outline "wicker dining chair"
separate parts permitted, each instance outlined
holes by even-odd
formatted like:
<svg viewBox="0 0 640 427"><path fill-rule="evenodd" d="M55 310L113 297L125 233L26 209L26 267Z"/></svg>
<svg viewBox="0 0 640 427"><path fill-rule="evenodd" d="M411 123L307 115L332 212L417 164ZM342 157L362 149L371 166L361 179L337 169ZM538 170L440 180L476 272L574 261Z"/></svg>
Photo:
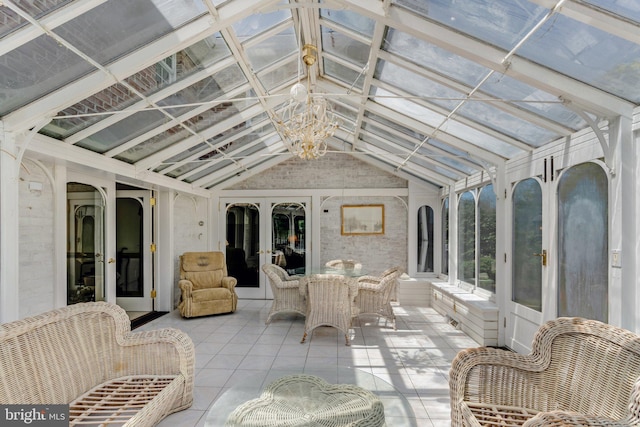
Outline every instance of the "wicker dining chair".
<svg viewBox="0 0 640 427"><path fill-rule="evenodd" d="M392 305L391 306L392 297L396 294L397 282L398 277L403 273L402 268L398 266L387 269L379 276L374 276L368 275L362 276L357 279L358 287L358 292L355 298L355 305L357 308L356 316L367 315L376 315L378 318L383 317L392 323L394 330L396 329L396 320Z"/></svg>
<svg viewBox="0 0 640 427"><path fill-rule="evenodd" d="M282 268L274 264L265 264L261 267L268 279L271 287L274 299L269 313L267 317L266 324L270 323L274 315L285 312L294 312L305 316L307 309L306 296L300 293L299 286L300 284L298 276L291 276Z"/></svg>
<svg viewBox="0 0 640 427"><path fill-rule="evenodd" d="M308 295L307 302L308 306L303 337L301 343L305 342L307 336L312 333L314 329L320 326L330 326L338 329L345 334L346 345L351 345L349 336L352 316L352 306L357 290L357 284L354 279L342 275L324 274L315 274L317 275L306 276L300 279L300 292Z"/></svg>

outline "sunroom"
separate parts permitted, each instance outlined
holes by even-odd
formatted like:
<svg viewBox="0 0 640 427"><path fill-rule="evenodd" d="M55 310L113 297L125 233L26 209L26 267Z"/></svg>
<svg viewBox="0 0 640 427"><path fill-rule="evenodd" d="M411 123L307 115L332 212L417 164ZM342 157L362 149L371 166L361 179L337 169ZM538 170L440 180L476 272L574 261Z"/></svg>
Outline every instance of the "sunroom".
<svg viewBox="0 0 640 427"><path fill-rule="evenodd" d="M398 264L405 269L397 291L398 305L431 307L478 343L527 352L536 329L545 321L562 316L581 316L640 332L638 280L640 218L638 133L640 93L640 4L621 0L531 0L518 2L477 0L176 0L1 0L0 15L0 321L7 322L82 301L104 300L138 313L174 311L180 298L178 256L187 251L223 251L239 280L237 291L240 300L268 300L273 297L260 266L284 260L291 271L305 273L335 258L358 259L370 273ZM345 231L345 211L374 211L382 224L363 232ZM297 133L316 119L324 127L311 138L311 151ZM300 119L295 112L311 104L313 119Z"/></svg>

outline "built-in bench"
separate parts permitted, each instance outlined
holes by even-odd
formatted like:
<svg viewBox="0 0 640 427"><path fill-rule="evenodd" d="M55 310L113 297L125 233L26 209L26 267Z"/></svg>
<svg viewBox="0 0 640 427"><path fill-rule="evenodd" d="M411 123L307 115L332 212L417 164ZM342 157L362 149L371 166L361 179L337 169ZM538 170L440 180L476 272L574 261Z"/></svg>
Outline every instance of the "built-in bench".
<svg viewBox="0 0 640 427"><path fill-rule="evenodd" d="M468 289L445 282L430 281L431 291L431 306L439 313L449 318L451 323L464 332L481 345L486 346L498 346L498 308L495 303L474 293L472 289Z"/></svg>

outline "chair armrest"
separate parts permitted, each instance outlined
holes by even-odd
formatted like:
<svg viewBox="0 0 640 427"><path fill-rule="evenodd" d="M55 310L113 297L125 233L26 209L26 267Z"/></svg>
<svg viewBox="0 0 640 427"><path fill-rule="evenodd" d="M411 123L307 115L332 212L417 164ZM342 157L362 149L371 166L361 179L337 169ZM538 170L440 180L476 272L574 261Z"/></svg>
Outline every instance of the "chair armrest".
<svg viewBox="0 0 640 427"><path fill-rule="evenodd" d="M524 423L522 427L553 426L567 426L565 427L578 426L619 427L627 427L637 424L628 422L624 420L615 420L605 417L581 414L573 412L561 411L551 411L549 412L542 412L538 414Z"/></svg>
<svg viewBox="0 0 640 427"><path fill-rule="evenodd" d="M185 298L191 298L192 294L193 287L193 283L190 281L185 279L181 279L180 281L179 279L178 285L182 292L182 297Z"/></svg>
<svg viewBox="0 0 640 427"><path fill-rule="evenodd" d="M542 361L529 355L523 355L504 350L486 347L465 349L458 353L452 362L449 380L452 426L463 426L462 420L461 405L463 401L478 403L530 408L536 409L535 402L545 394L540 388L535 378L539 378L546 367ZM518 393L513 392L518 389Z"/></svg>
<svg viewBox="0 0 640 427"><path fill-rule="evenodd" d="M117 343L120 350L120 361L114 358L112 366L114 377L130 375L183 375L185 383L185 387L182 405L190 404L193 398L195 359L195 351L193 341L185 332L172 328L165 328L155 330L126 333L122 336L116 335Z"/></svg>
<svg viewBox="0 0 640 427"><path fill-rule="evenodd" d="M360 283L378 283L381 281L380 277L371 275L365 275L357 278L357 281Z"/></svg>
<svg viewBox="0 0 640 427"><path fill-rule="evenodd" d="M221 283L222 287L229 289L232 292L237 284L237 279L233 277L227 276L226 276L222 278Z"/></svg>
<svg viewBox="0 0 640 427"><path fill-rule="evenodd" d="M287 289L294 288L298 288L300 284L300 280L295 279L291 280L281 281L281 283L277 285L278 288Z"/></svg>

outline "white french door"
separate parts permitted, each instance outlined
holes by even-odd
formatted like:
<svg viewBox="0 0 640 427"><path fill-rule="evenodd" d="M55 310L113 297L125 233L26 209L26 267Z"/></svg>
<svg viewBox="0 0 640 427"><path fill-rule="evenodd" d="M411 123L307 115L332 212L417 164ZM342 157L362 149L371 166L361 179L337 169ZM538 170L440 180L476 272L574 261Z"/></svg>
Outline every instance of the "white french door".
<svg viewBox="0 0 640 427"><path fill-rule="evenodd" d="M221 198L220 203L220 236L225 239L219 242L219 247L225 248L228 273L239 280L235 290L240 299L272 299L273 295L261 268L265 263L276 263L291 272L303 272L307 266L309 244L308 235L310 198L289 198L269 197L267 198Z"/></svg>
<svg viewBox="0 0 640 427"><path fill-rule="evenodd" d="M147 312L154 310L152 297L153 281L153 261L154 253L151 248L152 238L152 217L151 192L147 190L118 190L116 196L116 303L127 311L136 311Z"/></svg>

